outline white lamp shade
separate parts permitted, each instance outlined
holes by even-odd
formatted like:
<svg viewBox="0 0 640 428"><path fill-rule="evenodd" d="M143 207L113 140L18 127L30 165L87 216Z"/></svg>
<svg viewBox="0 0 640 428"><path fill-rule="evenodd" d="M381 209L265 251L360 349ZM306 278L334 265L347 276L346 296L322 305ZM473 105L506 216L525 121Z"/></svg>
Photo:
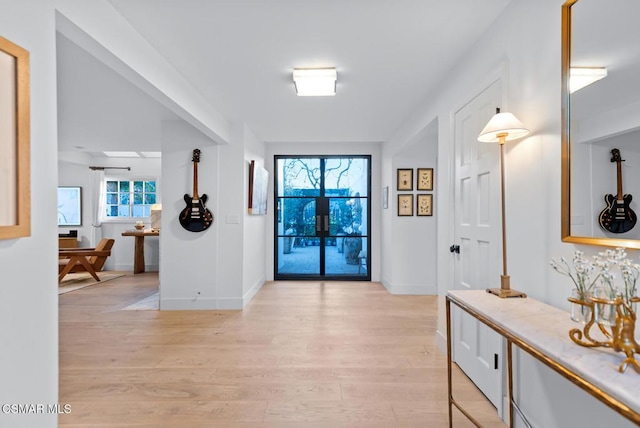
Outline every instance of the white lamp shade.
<svg viewBox="0 0 640 428"><path fill-rule="evenodd" d="M336 91L337 72L335 68L323 68L321 69L294 69L293 74L293 78L296 90L298 96L331 96L335 95Z"/></svg>
<svg viewBox="0 0 640 428"><path fill-rule="evenodd" d="M162 205L160 204L153 204L150 209L150 213L151 227L153 229L160 229L161 225L161 215Z"/></svg>
<svg viewBox="0 0 640 428"><path fill-rule="evenodd" d="M478 137L478 141L490 143L500 141L500 136L504 136L506 141L517 139L528 135L530 131L511 113L505 112L495 114L483 129Z"/></svg>

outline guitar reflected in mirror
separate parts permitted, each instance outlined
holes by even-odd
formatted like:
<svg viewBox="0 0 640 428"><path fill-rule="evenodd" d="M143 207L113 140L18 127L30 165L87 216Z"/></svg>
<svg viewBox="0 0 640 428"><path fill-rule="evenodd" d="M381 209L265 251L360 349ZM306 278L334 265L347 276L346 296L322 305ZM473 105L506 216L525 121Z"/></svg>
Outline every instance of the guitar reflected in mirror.
<svg viewBox="0 0 640 428"><path fill-rule="evenodd" d="M624 233L633 229L637 221L636 213L629 207L632 199L632 194L623 194L622 179L622 169L621 165L623 161L619 149L611 149L612 156L611 161L617 164L617 195L609 194L605 195L604 199L607 205L602 211L599 216L599 224L605 230L612 233Z"/></svg>

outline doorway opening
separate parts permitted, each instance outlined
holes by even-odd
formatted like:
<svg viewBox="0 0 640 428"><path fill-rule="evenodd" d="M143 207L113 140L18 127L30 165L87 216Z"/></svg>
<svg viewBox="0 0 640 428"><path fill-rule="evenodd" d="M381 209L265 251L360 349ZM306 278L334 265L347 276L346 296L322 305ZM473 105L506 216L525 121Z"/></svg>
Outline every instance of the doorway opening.
<svg viewBox="0 0 640 428"><path fill-rule="evenodd" d="M275 243L274 254L274 277L278 280L286 279L371 280L370 256L371 252L370 219L371 207L370 193L371 183L371 156L364 155L308 156L276 155L275 160L275 197L277 212L274 218Z"/></svg>

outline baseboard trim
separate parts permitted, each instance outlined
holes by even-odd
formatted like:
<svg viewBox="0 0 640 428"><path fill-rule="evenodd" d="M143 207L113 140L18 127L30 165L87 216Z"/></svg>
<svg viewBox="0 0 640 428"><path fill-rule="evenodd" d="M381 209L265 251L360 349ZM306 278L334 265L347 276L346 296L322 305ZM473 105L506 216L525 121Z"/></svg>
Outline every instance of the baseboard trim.
<svg viewBox="0 0 640 428"><path fill-rule="evenodd" d="M264 277L260 278L243 297L243 308L246 307L249 302L254 298L257 293L265 283L266 281Z"/></svg>
<svg viewBox="0 0 640 428"><path fill-rule="evenodd" d="M160 310L242 310L256 295L266 281L263 276L242 298L186 298L160 299Z"/></svg>
<svg viewBox="0 0 640 428"><path fill-rule="evenodd" d="M109 268L108 270L112 270L125 271L133 272L134 268L134 264L118 264L113 267L113 269ZM159 265L145 265L145 272L158 272L159 270ZM109 266L105 266L106 269Z"/></svg>
<svg viewBox="0 0 640 428"><path fill-rule="evenodd" d="M382 280L381 282L390 294L399 295L437 295L437 287L434 285L413 285L409 284L405 285L393 285L386 280Z"/></svg>
<svg viewBox="0 0 640 428"><path fill-rule="evenodd" d="M238 298L230 298L210 299L202 298L192 299L181 298L177 299L160 299L160 310L239 310L243 309L242 303L242 299Z"/></svg>
<svg viewBox="0 0 640 428"><path fill-rule="evenodd" d="M217 310L243 310L243 300L240 298L218 298L217 301Z"/></svg>
<svg viewBox="0 0 640 428"><path fill-rule="evenodd" d="M387 290L387 291L391 292L390 289L392 288L391 284L386 278L382 278L380 282Z"/></svg>
<svg viewBox="0 0 640 428"><path fill-rule="evenodd" d="M447 341L446 334L443 334L440 330L436 330L436 346L438 351L445 355L447 354Z"/></svg>

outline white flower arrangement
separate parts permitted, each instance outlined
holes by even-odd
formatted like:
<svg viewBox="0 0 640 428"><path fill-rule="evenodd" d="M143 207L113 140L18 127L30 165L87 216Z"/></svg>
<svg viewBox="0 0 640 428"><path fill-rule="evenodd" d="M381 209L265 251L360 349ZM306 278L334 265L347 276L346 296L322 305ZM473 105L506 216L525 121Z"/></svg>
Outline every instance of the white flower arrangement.
<svg viewBox="0 0 640 428"><path fill-rule="evenodd" d="M625 302L630 305L630 299L636 295L638 278L640 278L640 264L631 262L624 248L617 248L613 250L608 250L599 253L589 261L580 250L575 250L572 267L564 257L559 260L552 259L550 265L559 273L571 278L575 285L581 299L585 299L595 292L596 282L600 282L599 291L608 299L613 300L620 295ZM616 276L618 272L622 281L616 282Z"/></svg>
<svg viewBox="0 0 640 428"><path fill-rule="evenodd" d="M558 260L554 259L550 260L550 264L554 270L561 274L569 277L573 282L578 292L579 298L583 301L592 292L597 280L600 275L593 276L595 272L595 264L584 257L584 253L578 250L576 250L573 257L573 269L569 264L565 258L563 257Z"/></svg>
<svg viewBox="0 0 640 428"><path fill-rule="evenodd" d="M631 263L627 258L620 263L620 269L622 274L622 278L624 283L624 292L622 296L624 301L627 303L630 303L630 299L636 295L637 289L636 285L637 281L640 276L640 264Z"/></svg>

